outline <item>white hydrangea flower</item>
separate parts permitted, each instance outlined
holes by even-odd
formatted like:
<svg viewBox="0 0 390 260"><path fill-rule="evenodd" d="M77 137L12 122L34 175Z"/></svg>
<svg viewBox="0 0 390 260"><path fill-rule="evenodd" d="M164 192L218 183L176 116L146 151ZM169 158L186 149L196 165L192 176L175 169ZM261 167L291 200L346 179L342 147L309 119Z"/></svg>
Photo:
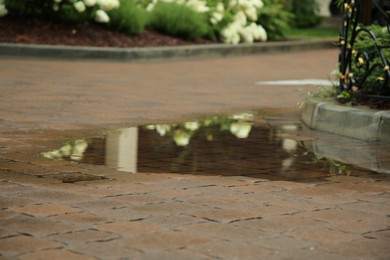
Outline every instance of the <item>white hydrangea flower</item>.
<svg viewBox="0 0 390 260"><path fill-rule="evenodd" d="M210 20L210 21L212 24L216 24L221 21L223 20L223 14L218 12L213 12L215 13L212 13Z"/></svg>
<svg viewBox="0 0 390 260"><path fill-rule="evenodd" d="M264 5L264 3L260 0L251 0L253 6L259 9L263 7Z"/></svg>
<svg viewBox="0 0 390 260"><path fill-rule="evenodd" d="M224 6L222 2L219 2L216 7L216 11L220 13L223 13L225 10Z"/></svg>
<svg viewBox="0 0 390 260"><path fill-rule="evenodd" d="M257 13L257 9L253 7L249 7L245 9L244 8L244 12L247 18L252 21L256 21L258 17Z"/></svg>
<svg viewBox="0 0 390 260"><path fill-rule="evenodd" d="M228 4L228 7L231 8L232 8L238 5L238 1L236 0L230 0Z"/></svg>
<svg viewBox="0 0 390 260"><path fill-rule="evenodd" d="M239 11L235 16L235 23L236 21L239 25L244 26L247 24L247 18L244 12L243 11Z"/></svg>
<svg viewBox="0 0 390 260"><path fill-rule="evenodd" d="M146 10L146 11L150 12L154 9L155 5L156 4L151 3L147 5Z"/></svg>
<svg viewBox="0 0 390 260"><path fill-rule="evenodd" d="M263 41L267 41L267 33L265 29L260 25L254 24L253 31L254 39L256 40Z"/></svg>
<svg viewBox="0 0 390 260"><path fill-rule="evenodd" d="M252 31L250 27L244 27L239 30L239 33L243 42L246 43L253 43L254 41L254 39Z"/></svg>
<svg viewBox="0 0 390 260"><path fill-rule="evenodd" d="M113 9L118 8L120 4L119 0L97 0L97 2L102 11L109 11Z"/></svg>
<svg viewBox="0 0 390 260"><path fill-rule="evenodd" d="M84 2L80 1L77 2L76 1L73 5L76 10L80 13L84 12L86 10L86 6L85 6Z"/></svg>
<svg viewBox="0 0 390 260"><path fill-rule="evenodd" d="M188 0L185 4L183 1L183 4L187 5L187 6L196 11L202 13L208 12L209 11L209 7L207 5L205 1L199 0Z"/></svg>
<svg viewBox="0 0 390 260"><path fill-rule="evenodd" d="M84 0L84 3L87 7L91 7L96 5L97 4L97 0Z"/></svg>
<svg viewBox="0 0 390 260"><path fill-rule="evenodd" d="M0 17L4 16L8 14L8 11L5 5L1 3L0 6Z"/></svg>
<svg viewBox="0 0 390 260"><path fill-rule="evenodd" d="M110 20L109 15L108 17L107 13L103 10L100 9L96 11L95 16L95 21L99 23L108 23Z"/></svg>

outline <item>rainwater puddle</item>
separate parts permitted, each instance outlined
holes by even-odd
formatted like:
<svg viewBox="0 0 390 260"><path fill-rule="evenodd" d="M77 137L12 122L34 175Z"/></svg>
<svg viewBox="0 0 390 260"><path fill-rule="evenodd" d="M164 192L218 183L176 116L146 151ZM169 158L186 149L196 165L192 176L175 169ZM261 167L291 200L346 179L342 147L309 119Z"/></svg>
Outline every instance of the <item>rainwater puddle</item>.
<svg viewBox="0 0 390 260"><path fill-rule="evenodd" d="M106 165L121 171L147 173L173 173L203 175L243 176L274 180L292 180L307 181L319 179L334 175L343 175L364 176L379 173L390 173L390 144L368 143L352 139L307 130L296 120L281 118L263 118L260 113L242 113L228 116L209 116L198 120L168 124L151 125L118 129L110 131L100 138L84 139L77 139L65 144L57 150L41 153L45 158L69 160L87 164Z"/></svg>

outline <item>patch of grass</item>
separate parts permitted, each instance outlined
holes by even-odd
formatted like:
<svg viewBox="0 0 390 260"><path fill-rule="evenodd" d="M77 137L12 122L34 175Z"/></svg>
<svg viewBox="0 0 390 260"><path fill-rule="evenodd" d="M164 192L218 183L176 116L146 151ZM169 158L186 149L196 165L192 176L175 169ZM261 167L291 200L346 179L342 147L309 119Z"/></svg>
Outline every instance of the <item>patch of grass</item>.
<svg viewBox="0 0 390 260"><path fill-rule="evenodd" d="M294 28L290 28L285 31L285 35L290 39L294 39L313 38L317 38L338 37L339 33L339 30L334 28L310 28L300 29Z"/></svg>
<svg viewBox="0 0 390 260"><path fill-rule="evenodd" d="M206 18L203 14L199 13L184 5L175 3L169 3L159 2L156 6L152 12L150 22L151 27L157 30L157 31L189 40L195 40L201 38L207 34L210 30Z"/></svg>
<svg viewBox="0 0 390 260"><path fill-rule="evenodd" d="M116 30L126 33L130 35L135 35L139 34L143 32L148 22L149 18L148 13L143 9L137 6L133 0L120 0L120 7L109 12L110 20L110 27Z"/></svg>

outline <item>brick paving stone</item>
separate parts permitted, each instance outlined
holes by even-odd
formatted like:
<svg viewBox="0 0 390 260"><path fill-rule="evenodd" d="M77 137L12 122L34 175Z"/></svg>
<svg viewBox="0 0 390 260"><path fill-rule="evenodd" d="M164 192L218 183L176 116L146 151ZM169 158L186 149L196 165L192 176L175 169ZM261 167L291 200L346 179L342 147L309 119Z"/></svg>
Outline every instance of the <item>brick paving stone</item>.
<svg viewBox="0 0 390 260"><path fill-rule="evenodd" d="M362 234L371 231L386 229L390 224L390 220L386 212L386 207L384 212L378 213L372 212L374 213L360 213L354 210L350 210L337 208L335 209L329 209L313 211L305 215L308 217L328 223L329 223L332 228L345 232L352 233Z"/></svg>
<svg viewBox="0 0 390 260"><path fill-rule="evenodd" d="M218 240L231 241L236 241L241 243L250 242L256 241L267 235L264 231L257 229L246 228L242 226L234 225L234 223L230 224L224 224L213 222L208 221L208 222L199 223L186 225L179 227L175 230L179 230L185 233L202 235L213 238Z"/></svg>
<svg viewBox="0 0 390 260"><path fill-rule="evenodd" d="M41 259L62 260L70 259L79 260L91 260L96 259L96 258L83 255L68 251L61 249L54 249L50 250L44 250L37 252L30 253L24 254L19 256L18 259L34 260L37 259L37 260Z"/></svg>
<svg viewBox="0 0 390 260"><path fill-rule="evenodd" d="M235 210L226 209L214 208L207 210L198 212L194 212L194 216L212 221L223 223L231 223L239 221L246 219L252 219L261 218L262 213L256 210L251 209L253 210L249 211Z"/></svg>
<svg viewBox="0 0 390 260"><path fill-rule="evenodd" d="M265 231L268 237L280 237L285 233L289 231L293 231L299 228L309 227L316 228L324 228L329 227L328 223L313 219L314 218L307 217L303 214L297 214L293 215L282 215L278 216L272 215L264 216L262 219L248 220L237 222L234 224L246 228L251 228L256 229L261 231Z"/></svg>
<svg viewBox="0 0 390 260"><path fill-rule="evenodd" d="M386 228L388 229L382 230L369 232L364 234L364 237L371 239L384 240L390 240L390 228Z"/></svg>
<svg viewBox="0 0 390 260"><path fill-rule="evenodd" d="M77 224L83 226L96 224L102 222L106 222L107 220L108 219L97 215L83 212L75 212L77 213L72 213L68 214L55 216L54 219L64 223Z"/></svg>
<svg viewBox="0 0 390 260"><path fill-rule="evenodd" d="M118 238L119 236L115 234L110 233L96 230L89 229L87 230L81 230L75 231L59 234L48 236L49 239L52 240L63 243L68 244L66 245L77 243L85 243L92 242L107 241Z"/></svg>
<svg viewBox="0 0 390 260"><path fill-rule="evenodd" d="M268 259L272 254L272 250L265 248L260 245L256 245L245 243L241 243L225 241L217 242L200 245L190 246L189 248L195 255L200 252L209 257L206 259Z"/></svg>
<svg viewBox="0 0 390 260"><path fill-rule="evenodd" d="M11 210L28 215L41 217L39 216L49 216L65 214L77 212L81 211L80 210L80 209L68 206L69 205L59 204L49 203L47 204L38 204L28 205L21 207L17 207L11 208Z"/></svg>
<svg viewBox="0 0 390 260"><path fill-rule="evenodd" d="M134 258L139 259L226 259L355 259L360 257L370 259L388 259L389 178L385 176L373 176L354 169L355 176L332 176L308 182L293 172L298 181L285 181L279 174L280 163L274 163L275 154L265 154L261 166L254 167L260 160L252 160L250 166L239 161L223 161L232 168L240 164L249 173L258 174L251 177L232 176L226 177L217 175L224 172L224 165L210 176L163 173L123 173L106 167L47 160L38 156L39 152L58 148L69 139L100 136L108 128L167 122L203 114L236 112L240 110L267 108L264 113L273 124L280 125L297 121L296 103L303 100L304 91L317 89L310 86L274 86L256 85L258 81L283 79L322 78L335 67L337 60L337 49L322 51L215 59L162 62L130 63L83 61L53 61L13 59L1 60L0 131L0 241L22 237L36 242L25 243L26 250L10 246L10 254L1 253L1 258L23 253L24 258L87 257L106 259ZM62 183L62 178L69 174L85 174L108 177L103 180ZM324 138L329 142L340 142L340 138L330 135L313 133L306 138ZM343 146L357 145L355 141L347 140ZM298 170L310 172L313 168L300 166ZM64 211L51 210L49 205L56 205ZM292 120L278 119L282 114L287 115ZM54 243L60 247L46 247L45 243ZM52 239L67 242L63 244L44 239ZM162 156L160 162L166 161L169 156ZM146 164L155 163L149 159Z"/></svg>
<svg viewBox="0 0 390 260"><path fill-rule="evenodd" d="M144 251L161 251L184 248L191 246L210 243L215 242L215 239L210 238L202 235L192 234L183 232L175 231L168 231L164 232L161 232L149 234L145 234L138 236L126 239L126 240L131 247Z"/></svg>
<svg viewBox="0 0 390 260"><path fill-rule="evenodd" d="M286 232L285 235L291 237L312 242L318 244L323 245L335 243L339 243L354 240L360 239L363 237L359 234L353 233L349 233L342 231L336 229L326 228L319 228L305 227L294 230Z"/></svg>
<svg viewBox="0 0 390 260"><path fill-rule="evenodd" d="M18 215L15 217L4 219L0 219L0 226L4 231L8 233L19 234L27 234L42 237L52 234L62 233L77 230L79 229L76 226L68 224L64 224L47 218L41 218L33 217L22 215Z"/></svg>
<svg viewBox="0 0 390 260"><path fill-rule="evenodd" d="M116 222L104 224L96 225L94 228L105 231L113 233L118 234L124 237L132 237L143 234L147 234L156 233L162 231L163 229L162 227L157 225L148 223L144 223L143 221L119 221L121 222Z"/></svg>
<svg viewBox="0 0 390 260"><path fill-rule="evenodd" d="M331 252L341 258L343 257L351 259L388 259L390 254L390 250L388 241L382 240L372 239L361 238L348 241L338 241L338 243L330 243L318 249L318 255L320 255L324 252Z"/></svg>
<svg viewBox="0 0 390 260"><path fill-rule="evenodd" d="M104 241L85 243L77 243L69 245L69 249L77 253L94 257L98 259L138 259L142 256L143 252L139 250L132 248L132 244L128 241L124 239L113 239L115 240Z"/></svg>
<svg viewBox="0 0 390 260"><path fill-rule="evenodd" d="M64 247L64 244L29 236L16 236L10 237L0 239L0 251L2 255L8 258L14 257L23 253L31 252L40 250L45 249L51 249L60 248Z"/></svg>

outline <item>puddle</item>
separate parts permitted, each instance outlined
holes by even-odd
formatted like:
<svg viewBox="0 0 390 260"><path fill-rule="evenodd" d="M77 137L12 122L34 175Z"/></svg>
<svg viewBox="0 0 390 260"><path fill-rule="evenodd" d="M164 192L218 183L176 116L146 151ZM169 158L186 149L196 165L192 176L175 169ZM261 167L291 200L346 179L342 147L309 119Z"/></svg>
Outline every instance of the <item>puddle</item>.
<svg viewBox="0 0 390 260"><path fill-rule="evenodd" d="M324 134L321 138L303 128L299 121L288 121L284 119L270 119L266 120L258 113L242 113L229 116L214 116L206 117L196 121L190 121L171 124L150 125L120 129L109 131L102 138L82 139L74 140L64 145L60 149L42 153L45 158L70 160L89 164L104 165L128 172L155 173L174 173L204 175L245 176L275 180L313 180L339 174L356 176L369 175L375 172L390 173L390 144L368 144L364 142Z"/></svg>

